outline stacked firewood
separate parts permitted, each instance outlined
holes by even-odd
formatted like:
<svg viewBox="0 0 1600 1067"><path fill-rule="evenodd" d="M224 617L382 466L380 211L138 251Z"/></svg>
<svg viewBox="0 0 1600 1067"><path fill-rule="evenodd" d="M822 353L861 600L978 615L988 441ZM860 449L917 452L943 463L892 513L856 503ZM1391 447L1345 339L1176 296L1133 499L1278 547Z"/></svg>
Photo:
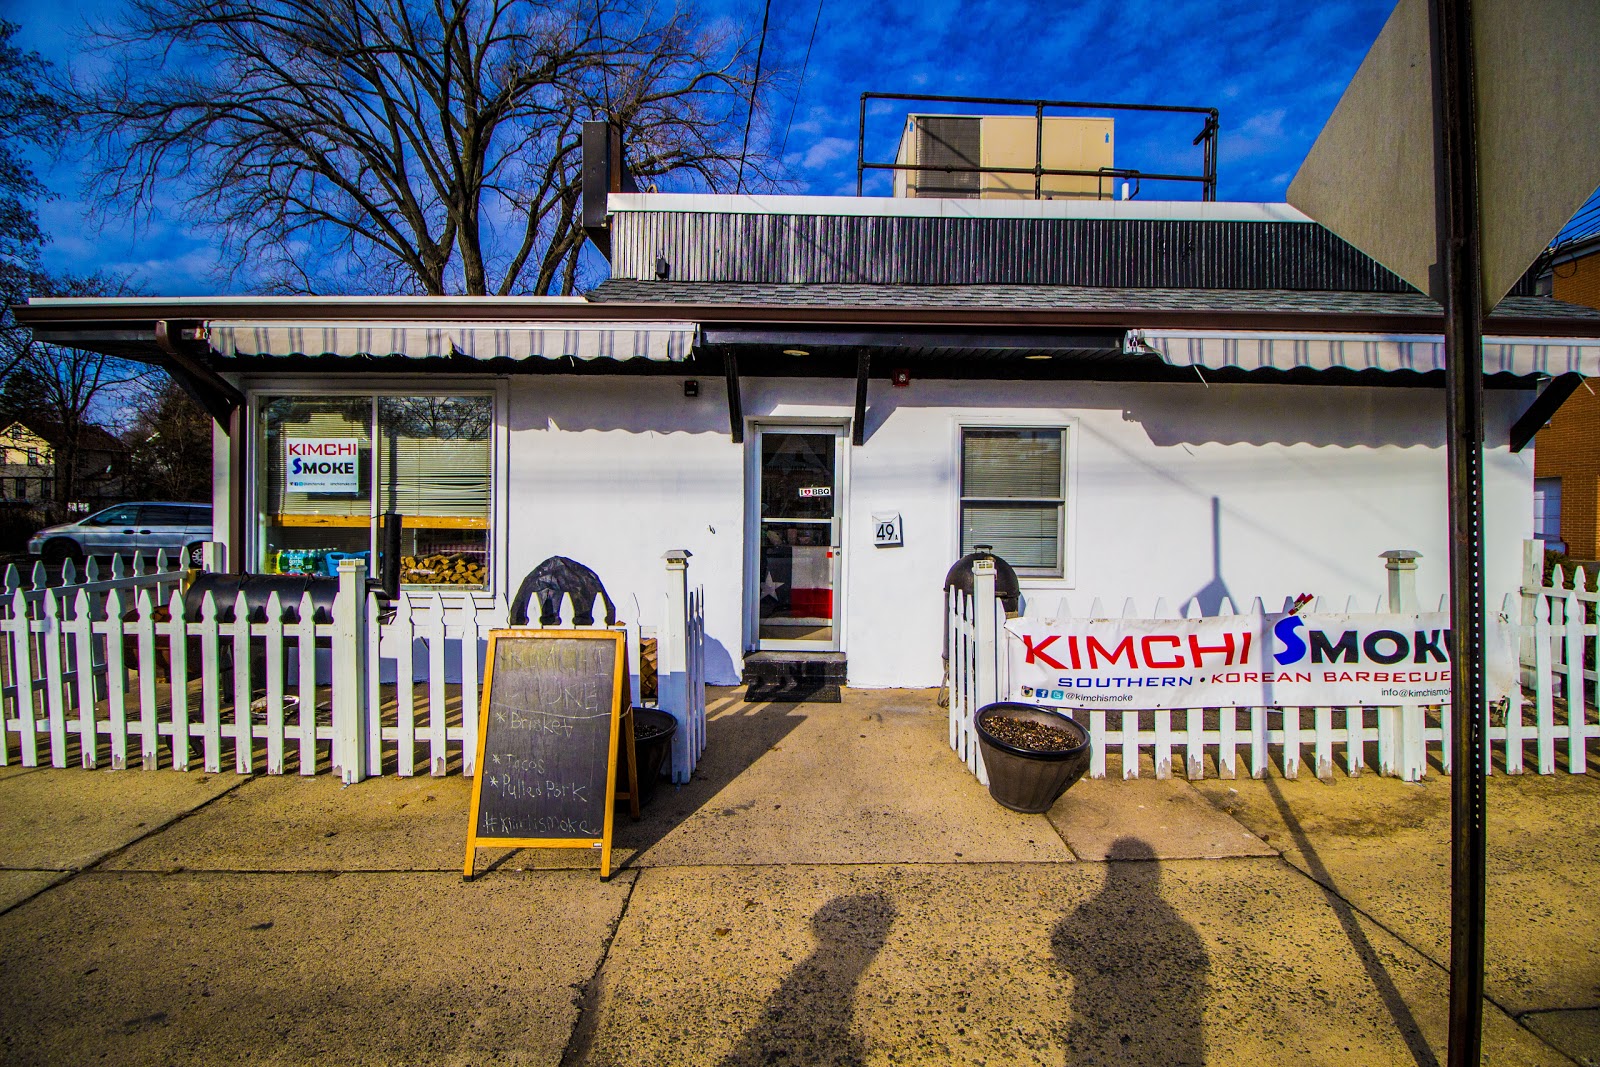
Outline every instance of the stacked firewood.
<svg viewBox="0 0 1600 1067"><path fill-rule="evenodd" d="M407 584L434 585L484 585L486 578L486 566L466 556L440 553L421 557L406 555L401 557L401 582Z"/></svg>

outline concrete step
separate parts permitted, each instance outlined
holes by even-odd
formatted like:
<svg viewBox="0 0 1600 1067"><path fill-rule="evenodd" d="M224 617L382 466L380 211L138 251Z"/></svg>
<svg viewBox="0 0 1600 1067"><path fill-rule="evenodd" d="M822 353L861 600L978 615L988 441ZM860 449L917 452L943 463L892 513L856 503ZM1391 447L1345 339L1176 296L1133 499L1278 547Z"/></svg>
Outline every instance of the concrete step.
<svg viewBox="0 0 1600 1067"><path fill-rule="evenodd" d="M847 673L846 657L841 653L782 652L764 651L748 654L745 658L742 679L747 688L746 700L754 702L839 702Z"/></svg>

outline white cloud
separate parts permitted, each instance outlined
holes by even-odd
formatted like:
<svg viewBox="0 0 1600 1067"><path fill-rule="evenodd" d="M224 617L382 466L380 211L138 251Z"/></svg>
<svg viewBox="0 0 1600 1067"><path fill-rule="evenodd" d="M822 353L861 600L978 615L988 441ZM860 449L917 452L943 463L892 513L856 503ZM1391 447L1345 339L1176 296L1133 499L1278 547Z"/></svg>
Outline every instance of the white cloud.
<svg viewBox="0 0 1600 1067"><path fill-rule="evenodd" d="M807 169L817 169L825 167L834 161L854 152L855 145L853 141L838 137L825 137L811 146L802 157L801 164Z"/></svg>

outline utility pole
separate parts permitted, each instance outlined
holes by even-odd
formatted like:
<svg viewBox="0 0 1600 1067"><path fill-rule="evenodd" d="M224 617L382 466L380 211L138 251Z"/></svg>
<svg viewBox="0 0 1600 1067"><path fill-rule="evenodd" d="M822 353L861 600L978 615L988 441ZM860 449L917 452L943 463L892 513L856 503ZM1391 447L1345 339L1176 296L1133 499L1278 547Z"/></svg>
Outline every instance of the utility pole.
<svg viewBox="0 0 1600 1067"><path fill-rule="evenodd" d="M1484 662L1482 281L1471 0L1431 0L1431 19L1435 114L1439 261L1444 272L1446 411L1450 547L1452 814L1450 983L1447 1067L1477 1067L1481 1061L1485 912L1485 679Z"/></svg>

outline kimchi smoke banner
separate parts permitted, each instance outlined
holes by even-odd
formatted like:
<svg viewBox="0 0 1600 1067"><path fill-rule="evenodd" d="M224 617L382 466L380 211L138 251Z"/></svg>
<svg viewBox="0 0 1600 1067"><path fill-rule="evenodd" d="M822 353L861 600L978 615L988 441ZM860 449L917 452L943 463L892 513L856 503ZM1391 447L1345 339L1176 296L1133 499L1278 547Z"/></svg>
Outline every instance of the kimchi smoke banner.
<svg viewBox="0 0 1600 1067"><path fill-rule="evenodd" d="M1451 677L1447 614L1278 614L1178 620L1012 619L1005 624L1011 693L1005 699L1052 706L1137 710L1241 706L1385 706L1409 703L1448 703ZM1491 702L1509 698L1516 684L1516 649L1514 631L1500 619L1491 619L1485 633L1487 695Z"/></svg>

